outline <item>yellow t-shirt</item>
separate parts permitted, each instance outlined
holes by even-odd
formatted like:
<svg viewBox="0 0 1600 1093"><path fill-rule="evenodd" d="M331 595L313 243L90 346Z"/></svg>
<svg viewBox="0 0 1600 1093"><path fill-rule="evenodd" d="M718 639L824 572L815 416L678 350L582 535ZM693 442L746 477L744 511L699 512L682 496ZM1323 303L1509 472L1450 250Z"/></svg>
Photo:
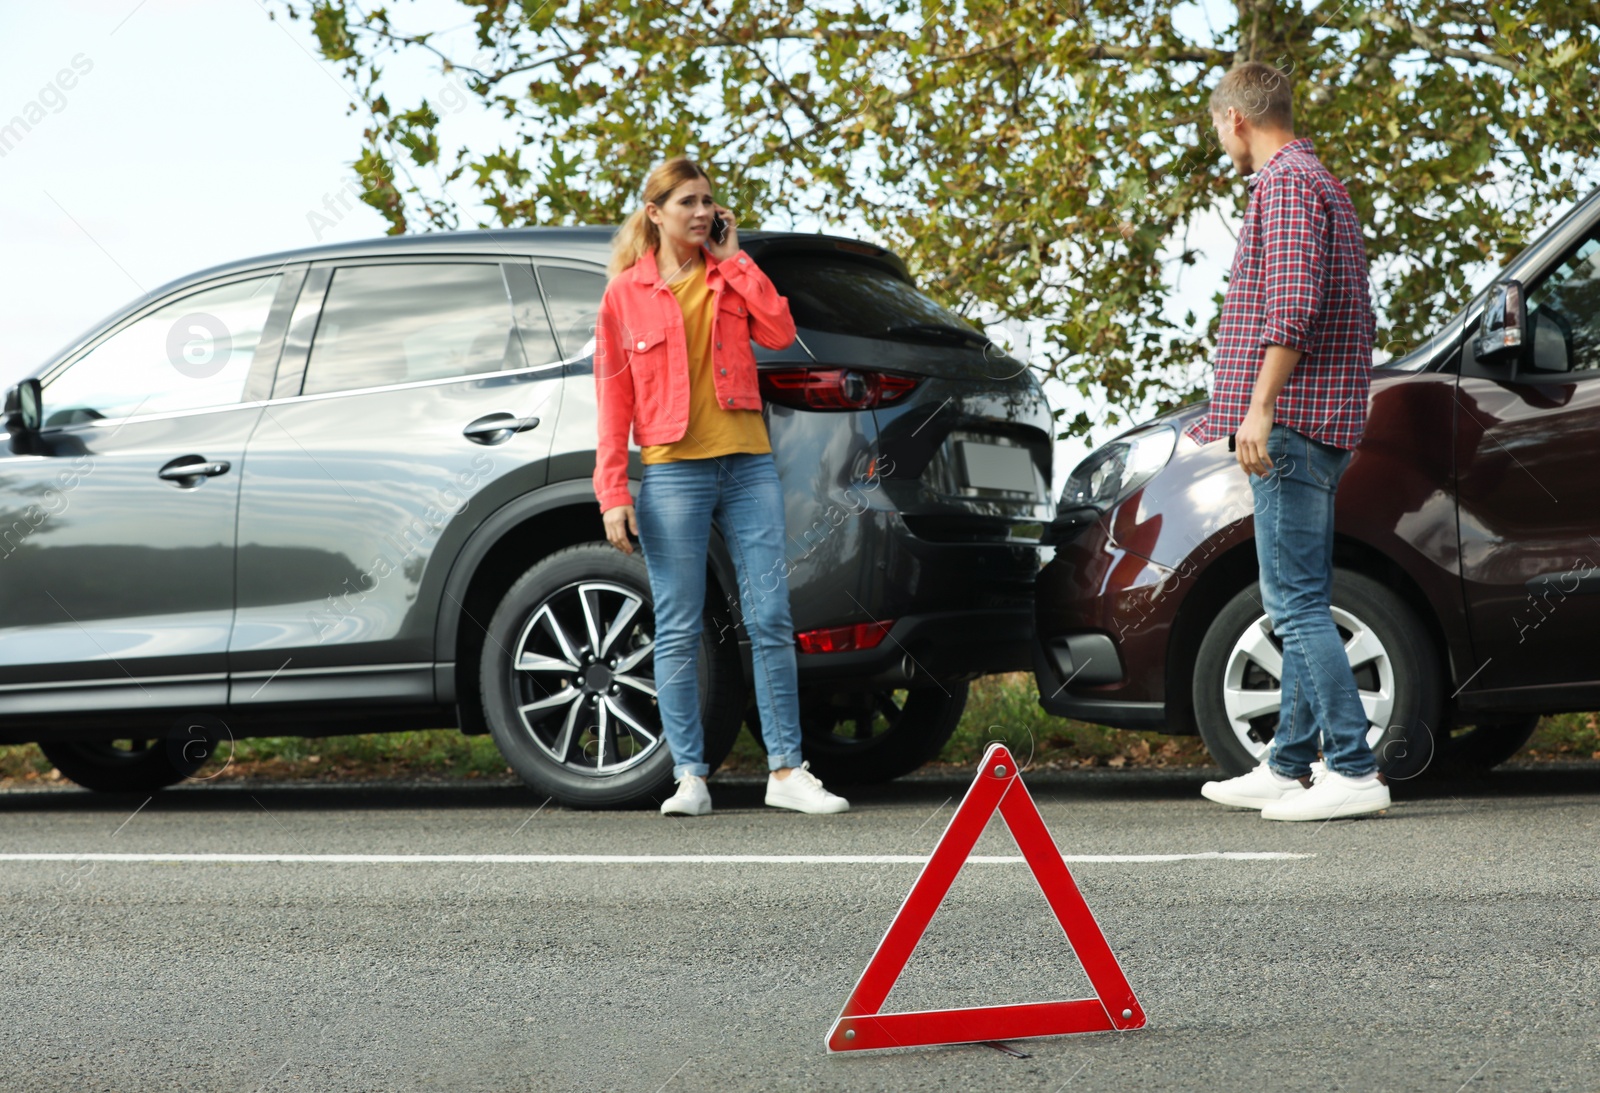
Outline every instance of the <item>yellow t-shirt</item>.
<svg viewBox="0 0 1600 1093"><path fill-rule="evenodd" d="M642 463L655 464L690 459L701 459L737 453L769 453L771 448L761 411L724 408L718 404L714 383L713 332L715 297L707 285L703 263L697 272L668 285L683 311L690 373L689 421L683 438L668 444L642 446Z"/></svg>

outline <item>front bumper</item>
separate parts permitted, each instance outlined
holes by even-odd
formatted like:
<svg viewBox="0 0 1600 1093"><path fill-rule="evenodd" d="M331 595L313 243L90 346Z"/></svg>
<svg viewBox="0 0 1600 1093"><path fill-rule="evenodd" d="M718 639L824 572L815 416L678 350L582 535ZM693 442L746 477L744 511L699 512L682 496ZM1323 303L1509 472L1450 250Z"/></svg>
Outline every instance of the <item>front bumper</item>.
<svg viewBox="0 0 1600 1093"><path fill-rule="evenodd" d="M1179 602L1177 573L1118 546L1111 538L1106 518L1073 529L1067 541L1058 543L1054 558L1041 570L1036 586L1036 638L1029 653L1039 689L1041 708L1054 715L1122 728L1165 731L1167 724L1165 673L1167 650Z"/></svg>
<svg viewBox="0 0 1600 1093"><path fill-rule="evenodd" d="M1057 666L1058 653L1041 639L1032 643L1031 651L1041 707L1053 715L1118 728L1158 731L1164 729L1166 721L1166 704L1162 702L1146 702L1076 693L1069 688L1081 678L1063 674L1063 669ZM1109 636L1101 634L1087 634L1081 636L1102 639L1109 642Z"/></svg>

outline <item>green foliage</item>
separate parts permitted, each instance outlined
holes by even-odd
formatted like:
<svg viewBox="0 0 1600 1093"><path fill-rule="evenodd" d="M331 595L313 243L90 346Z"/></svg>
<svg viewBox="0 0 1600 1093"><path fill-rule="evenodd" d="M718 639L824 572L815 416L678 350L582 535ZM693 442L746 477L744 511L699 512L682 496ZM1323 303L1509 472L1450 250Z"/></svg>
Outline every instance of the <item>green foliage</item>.
<svg viewBox="0 0 1600 1093"><path fill-rule="evenodd" d="M1566 713L1544 717L1519 758L1589 758L1600 759L1600 713Z"/></svg>
<svg viewBox="0 0 1600 1093"><path fill-rule="evenodd" d="M971 685L967 707L955 733L940 754L939 762L972 768L992 741L1004 743L1025 765L1063 767L1104 766L1210 766L1211 760L1197 737L1169 737L1159 733L1126 731L1055 717L1040 708L1038 690L1032 673L1021 672L980 678Z"/></svg>
<svg viewBox="0 0 1600 1093"><path fill-rule="evenodd" d="M1000 741L1033 767L1082 767L1213 766L1198 738L1124 731L1053 717L1040 709L1033 676L1020 672L981 678L973 683L962 721L939 757L940 763L972 768L991 742ZM220 769L205 767L201 776L221 783L238 779L282 780L302 779L341 780L432 778L486 778L515 780L489 736L464 736L454 728L320 738L287 737L249 738L237 741L230 758L225 748L217 756ZM1518 761L1600 759L1600 714L1578 713L1546 716ZM0 747L0 784L50 784L53 767L34 744ZM747 731L742 731L723 769L747 775L766 771L765 755Z"/></svg>
<svg viewBox="0 0 1600 1093"><path fill-rule="evenodd" d="M242 779L274 780L323 779L327 780L429 777L477 778L488 776L513 779L490 736L465 736L455 728L314 738L300 737L268 737L244 738L217 748L215 759L198 773L199 779L220 782ZM36 745L0 747L0 783L14 781L29 783L54 781L53 767Z"/></svg>
<svg viewBox="0 0 1600 1093"><path fill-rule="evenodd" d="M1596 149L1600 0L1320 0L1236 0L1231 24L1195 31L1220 4L1172 7L1124 0L837 0L694 0L685 4L615 0L466 0L478 53L449 56L424 33L399 32L406 5L370 9L331 0L278 0L292 18L309 18L319 50L339 66L372 115L356 168L392 232L464 226L444 184L466 176L497 225L616 222L632 208L647 169L672 153L692 154L714 174L720 199L749 223L780 223L779 213L813 214L834 225L859 225L908 257L926 289L966 314L1043 321L1047 331L1033 362L1116 415L1186 401L1203 385L1209 332L1165 314L1177 274L1196 259L1188 236L1209 210L1243 207L1244 191L1214 144L1207 106L1208 91L1229 65L1248 58L1277 64L1295 77L1298 126L1347 185L1367 227L1380 305L1380 344L1399 352L1434 329L1440 309L1460 306L1471 268L1510 257L1553 206L1575 196ZM505 118L511 146L440 154L437 116L426 104L395 112L383 94L383 61L400 52L425 52ZM1070 435L1099 423L1082 413L1061 423Z"/></svg>
<svg viewBox="0 0 1600 1093"><path fill-rule="evenodd" d="M936 762L972 769L992 742L1002 742L1025 763L1034 767L1139 766L1209 766L1212 762L1198 738L1174 738L1155 733L1125 731L1054 717L1040 708L1034 676L1026 671L983 677L972 683L963 717ZM766 772L766 756L746 725L720 770L744 774Z"/></svg>
<svg viewBox="0 0 1600 1093"><path fill-rule="evenodd" d="M427 774L461 777L507 773L506 764L489 736L465 736L457 730L442 729L315 738L295 737L242 738L233 747L232 762L244 768L263 767L303 776L347 772L358 776ZM228 759L227 749L219 749L219 759Z"/></svg>

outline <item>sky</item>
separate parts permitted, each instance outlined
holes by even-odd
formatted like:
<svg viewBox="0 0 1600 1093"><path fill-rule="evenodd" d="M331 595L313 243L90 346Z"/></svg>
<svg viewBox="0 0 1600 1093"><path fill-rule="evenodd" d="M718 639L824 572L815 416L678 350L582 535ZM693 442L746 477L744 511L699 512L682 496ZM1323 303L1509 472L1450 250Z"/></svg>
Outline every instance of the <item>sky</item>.
<svg viewBox="0 0 1600 1093"><path fill-rule="evenodd" d="M306 23L270 18L258 0L77 0L43 5L0 0L0 122L16 116L32 119L29 130L0 135L0 235L7 259L0 268L0 386L9 386L114 310L171 279L224 262L313 244L380 236L387 226L376 212L350 198L363 114L348 111L351 99L333 67L317 59ZM391 81L426 96L446 117L452 142L494 139L502 132L455 81L420 59L390 65ZM1184 274L1197 302L1207 301L1231 254L1232 239L1218 222L1199 243L1210 260ZM441 14L432 24L466 31L459 5L432 2L405 8L407 25L426 26L430 8ZM1090 445L1081 440L1057 442L1056 492ZM1075 411L1078 397L1060 384L1045 386L1052 405ZM1178 312L1191 305L1186 291L1174 304Z"/></svg>
<svg viewBox="0 0 1600 1093"><path fill-rule="evenodd" d="M31 102L45 105L44 116L0 157L0 230L8 260L0 264L0 382L12 382L114 309L175 277L232 259L315 243L307 214L343 186L359 139L359 118L344 113L347 97L337 81L309 52L302 26L271 22L254 0L74 0L70 4L0 5L0 34L6 62L0 69L0 119L24 113ZM377 214L349 214L323 234L325 240L381 235ZM63 69L77 78L71 89L61 91Z"/></svg>

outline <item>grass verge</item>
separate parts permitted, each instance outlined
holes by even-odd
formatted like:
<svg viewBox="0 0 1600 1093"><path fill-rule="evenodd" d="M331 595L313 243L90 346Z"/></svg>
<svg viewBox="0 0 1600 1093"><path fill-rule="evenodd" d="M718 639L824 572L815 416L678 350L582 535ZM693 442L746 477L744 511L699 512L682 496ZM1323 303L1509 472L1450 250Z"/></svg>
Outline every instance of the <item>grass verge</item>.
<svg viewBox="0 0 1600 1093"><path fill-rule="evenodd" d="M964 716L937 762L970 769L991 741L1000 741L1036 769L1189 767L1212 765L1199 738L1119 730L1051 716L1040 708L1032 674L1019 672L982 678L972 683ZM465 736L451 729L314 738L292 737L243 738L234 744L231 760L221 771L201 771L215 780L300 780L325 782L405 779L516 780L488 736ZM1520 757L1539 761L1600 758L1600 713L1574 713L1545 717ZM0 786L49 784L62 779L35 744L0 747ZM765 771L765 756L748 731L743 730L723 769L747 774Z"/></svg>

